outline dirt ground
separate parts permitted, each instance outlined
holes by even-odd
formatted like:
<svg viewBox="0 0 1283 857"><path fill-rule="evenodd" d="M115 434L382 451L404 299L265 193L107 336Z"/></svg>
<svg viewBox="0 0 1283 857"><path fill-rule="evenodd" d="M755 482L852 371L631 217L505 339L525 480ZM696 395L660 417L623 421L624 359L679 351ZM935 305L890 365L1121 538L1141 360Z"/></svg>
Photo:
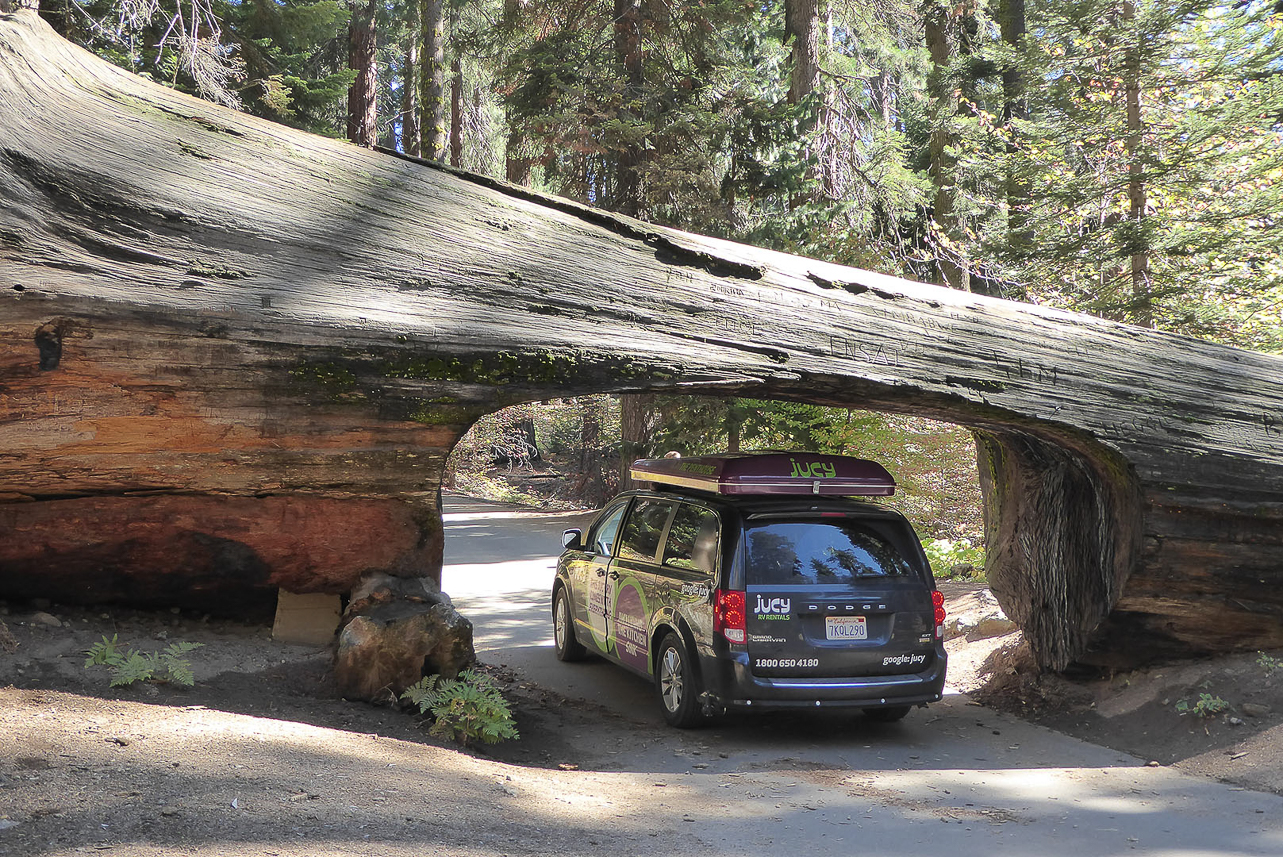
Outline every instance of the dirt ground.
<svg viewBox="0 0 1283 857"><path fill-rule="evenodd" d="M1040 674L1019 632L969 640L963 635L948 642L950 683L983 704L1098 745L1120 750L1151 761L1250 788L1283 794L1283 651L1244 653L1111 673L1078 669L1072 675ZM949 615L962 618L963 626L977 627L1001 612L982 584L941 584L949 596Z"/></svg>
<svg viewBox="0 0 1283 857"><path fill-rule="evenodd" d="M469 766L463 778L479 789L541 791L541 772L609 770L616 748L573 739L609 713L571 704L497 666L486 667L513 704L521 740L465 753L428 733L421 718L402 711L341 701L334 694L327 649L272 642L269 623L237 623L184 613L78 609L46 604L0 603L0 709L6 722L27 721L20 740L0 732L0 854L30 854L37 839L43 853L58 853L57 843L110 842L130 833L142 841L163 840L165 830L186 844L241 839L240 853L278 853L254 841L267 816L297 816L299 836L322 831L360 841L362 825L386 827L388 813L430 852L451 839L439 816L405 797L433 765ZM1097 677L1040 676L1033 670L1017 633L1003 634L991 595L979 584L945 584L954 637L949 643L951 684L979 701L1099 745L1252 788L1283 794L1283 652L1246 654ZM161 649L177 640L203 644L189 655L196 679L192 689L156 683L112 689L105 668L85 668L85 650L112 635L138 649ZM374 750L387 746L386 794L351 796L344 771L327 754L341 752L325 736L364 734ZM518 831L530 853L552 853L557 844L551 827ZM287 738L298 730L297 753L263 759L254 742ZM643 741L673 743L677 753L695 753L688 736L661 729ZM422 748L413 760L403 757L385 738L396 738ZM467 826L468 793L446 796L459 802L459 825ZM572 810L560 797L548 796L550 814ZM520 765L526 782L514 786L507 765ZM120 805L111 811L91 806L105 796ZM387 808L376 820L359 807Z"/></svg>

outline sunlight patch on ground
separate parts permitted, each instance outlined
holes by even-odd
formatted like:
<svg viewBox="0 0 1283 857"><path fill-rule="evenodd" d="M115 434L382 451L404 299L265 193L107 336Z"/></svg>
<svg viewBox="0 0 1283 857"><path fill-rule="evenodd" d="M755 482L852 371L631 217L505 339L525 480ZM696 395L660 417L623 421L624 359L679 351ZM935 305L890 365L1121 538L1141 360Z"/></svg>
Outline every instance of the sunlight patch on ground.
<svg viewBox="0 0 1283 857"><path fill-rule="evenodd" d="M525 511L506 510L502 511L474 512L448 512L442 514L443 523L451 523L482 520L507 519L551 519L566 518L580 515L591 514L591 510L581 512L571 511Z"/></svg>

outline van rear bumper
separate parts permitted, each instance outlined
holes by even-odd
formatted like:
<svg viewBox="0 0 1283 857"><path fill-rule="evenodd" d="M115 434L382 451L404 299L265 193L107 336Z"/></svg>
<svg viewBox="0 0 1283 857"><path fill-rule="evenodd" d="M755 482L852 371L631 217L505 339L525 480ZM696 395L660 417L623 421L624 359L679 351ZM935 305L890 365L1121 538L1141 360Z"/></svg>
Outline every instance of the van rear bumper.
<svg viewBox="0 0 1283 857"><path fill-rule="evenodd" d="M754 676L749 668L747 656L718 659L705 664L706 691L714 696L721 706L739 708L866 708L890 705L922 705L942 699L946 676L947 656L938 651L934 664L924 672L906 674L828 678L787 678Z"/></svg>

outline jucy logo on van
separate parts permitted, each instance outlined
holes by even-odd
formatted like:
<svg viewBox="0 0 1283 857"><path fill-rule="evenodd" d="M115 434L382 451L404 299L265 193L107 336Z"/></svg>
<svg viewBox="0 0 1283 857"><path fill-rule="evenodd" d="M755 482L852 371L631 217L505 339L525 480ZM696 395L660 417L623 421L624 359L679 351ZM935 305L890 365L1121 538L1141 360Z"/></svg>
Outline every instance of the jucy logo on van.
<svg viewBox="0 0 1283 857"><path fill-rule="evenodd" d="M757 594L755 610L758 619L765 620L790 620L791 598L765 598Z"/></svg>

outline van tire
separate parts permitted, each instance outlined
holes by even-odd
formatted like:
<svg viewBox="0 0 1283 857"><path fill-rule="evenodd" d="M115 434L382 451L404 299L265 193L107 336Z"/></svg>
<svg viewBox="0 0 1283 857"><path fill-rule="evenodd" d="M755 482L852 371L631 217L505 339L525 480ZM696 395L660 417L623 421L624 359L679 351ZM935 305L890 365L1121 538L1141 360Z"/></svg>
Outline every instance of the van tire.
<svg viewBox="0 0 1283 857"><path fill-rule="evenodd" d="M555 654L559 661L570 662L582 660L586 655L586 648L576 639L573 616L566 587L559 586L554 597L553 608L553 622Z"/></svg>
<svg viewBox="0 0 1283 857"><path fill-rule="evenodd" d="M667 723L678 728L690 728L698 725L704 721L700 699L702 693L688 648L679 634L670 631L662 639L655 662L655 679L662 712Z"/></svg>
<svg viewBox="0 0 1283 857"><path fill-rule="evenodd" d="M910 706L905 705L903 706L884 706L880 707L863 709L863 713L866 718L872 721L882 723L888 723L897 722L903 719L910 711Z"/></svg>

